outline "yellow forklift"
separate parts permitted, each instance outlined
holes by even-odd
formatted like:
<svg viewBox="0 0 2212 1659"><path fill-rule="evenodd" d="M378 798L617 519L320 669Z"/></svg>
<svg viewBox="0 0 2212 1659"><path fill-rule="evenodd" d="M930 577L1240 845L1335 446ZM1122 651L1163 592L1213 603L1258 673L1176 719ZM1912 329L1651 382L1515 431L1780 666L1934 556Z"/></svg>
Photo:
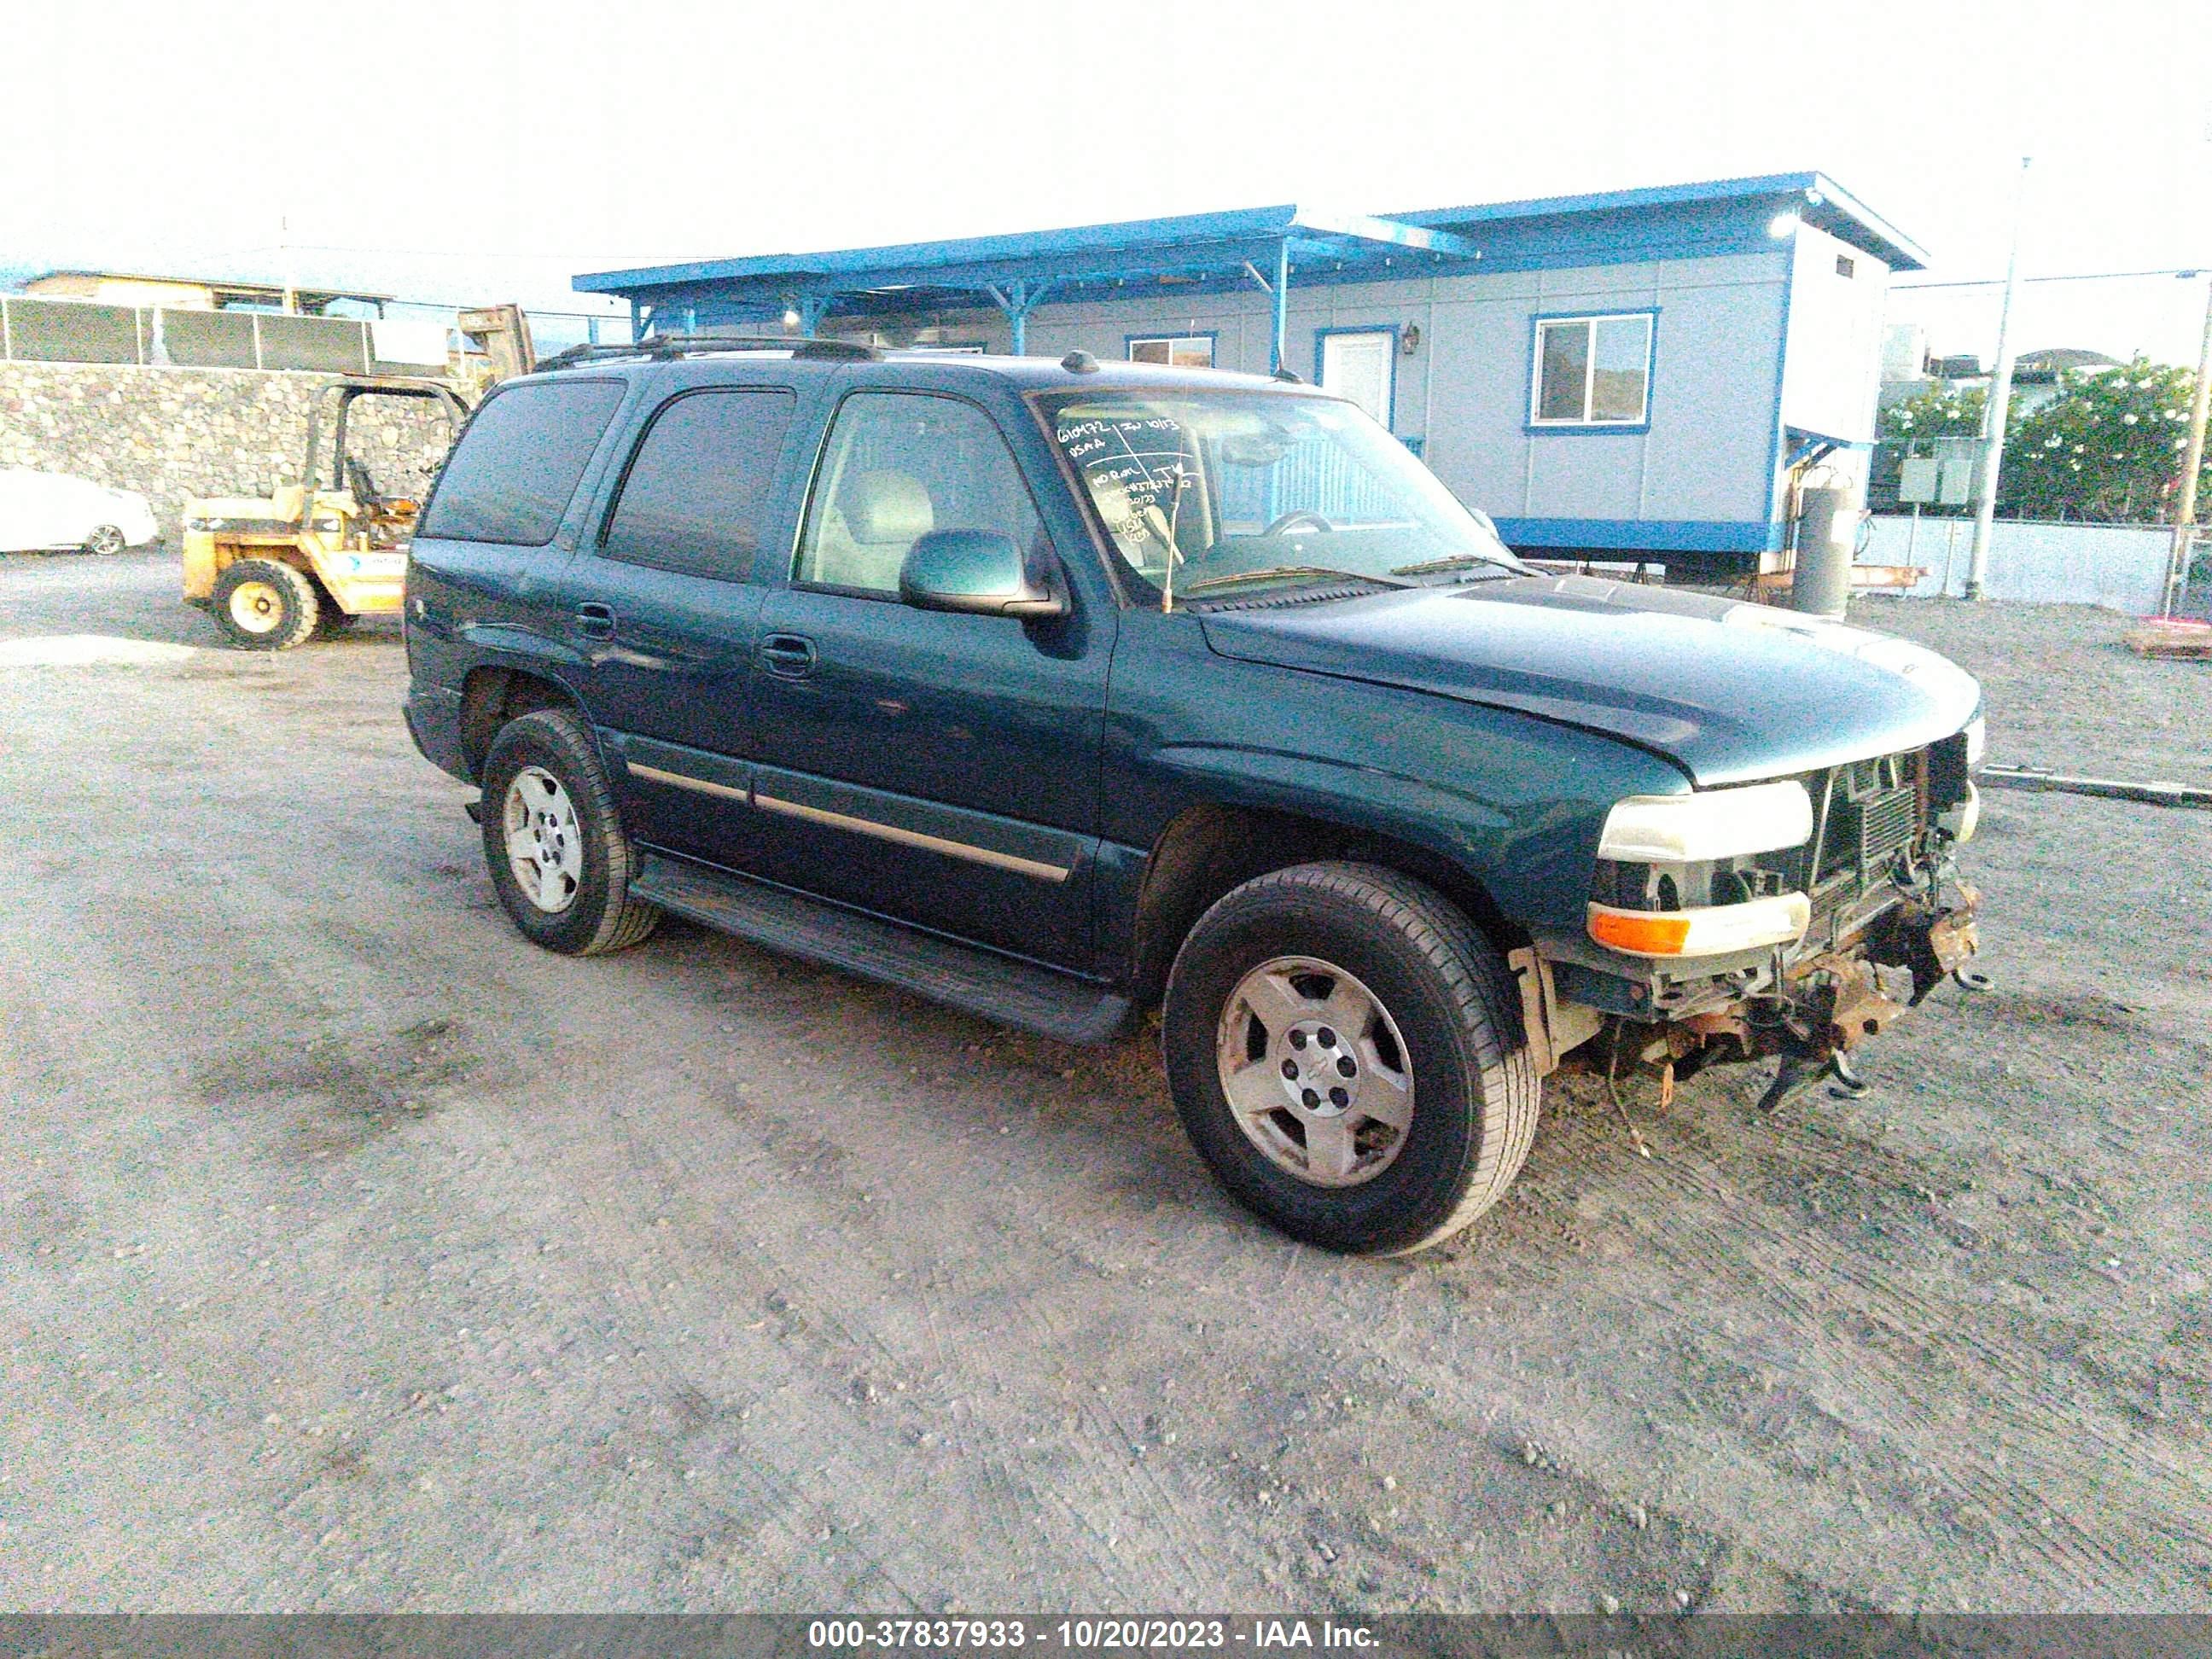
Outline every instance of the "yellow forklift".
<svg viewBox="0 0 2212 1659"><path fill-rule="evenodd" d="M345 377L322 389L310 411L301 483L279 485L270 498L191 498L185 503L183 598L210 612L234 645L247 649L283 651L315 635L341 632L362 615L397 614L402 606L407 550L421 502L384 494L362 459L348 450L349 421L356 404L366 398L431 402L445 416L448 448L466 416L466 407L453 391L436 382L394 377Z"/></svg>

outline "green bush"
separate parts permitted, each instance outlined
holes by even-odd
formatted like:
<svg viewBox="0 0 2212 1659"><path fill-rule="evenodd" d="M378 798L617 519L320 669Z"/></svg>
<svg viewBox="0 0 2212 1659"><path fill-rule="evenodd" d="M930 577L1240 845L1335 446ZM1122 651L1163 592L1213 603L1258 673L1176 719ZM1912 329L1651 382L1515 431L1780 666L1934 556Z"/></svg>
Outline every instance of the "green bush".
<svg viewBox="0 0 2212 1659"><path fill-rule="evenodd" d="M2195 377L2187 368L2154 364L2139 356L2122 368L2066 370L2057 398L2027 413L2013 404L1998 493L1998 508L2008 516L2040 520L2076 519L2118 523L2170 521L2186 446L2187 420ZM1987 397L1979 387L1952 392L1938 387L1881 411L1880 437L1904 454L1930 453L1936 437L1979 434ZM2212 455L2199 481L2199 517L2212 510Z"/></svg>
<svg viewBox="0 0 2212 1659"><path fill-rule="evenodd" d="M2155 522L2170 520L2186 446L2187 422L2194 378L2190 371L2137 358L2124 368L2100 372L2068 371L2058 398L2008 423L2007 453L2000 481L2000 501L2007 511L2028 518L2081 518L2112 522ZM2207 477L2200 476L2200 501L2207 497Z"/></svg>

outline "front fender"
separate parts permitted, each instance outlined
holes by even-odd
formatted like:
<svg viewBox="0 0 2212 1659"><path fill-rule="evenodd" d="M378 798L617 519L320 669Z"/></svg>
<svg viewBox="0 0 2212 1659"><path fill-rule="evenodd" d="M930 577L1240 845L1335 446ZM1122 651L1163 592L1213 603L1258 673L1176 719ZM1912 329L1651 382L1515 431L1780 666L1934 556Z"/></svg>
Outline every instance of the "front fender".
<svg viewBox="0 0 2212 1659"><path fill-rule="evenodd" d="M1627 794L1680 793L1689 787L1680 769L1653 754L1585 730L1424 693L1217 659L1205 665L1207 695L1173 696L1173 674L1163 675L1158 696L1123 696L1132 681L1118 673L1108 734L1106 829L1109 841L1148 849L1181 813L1203 804L1293 814L1413 845L1449 861L1484 889L1506 919L1528 928L1582 928L1605 813Z"/></svg>

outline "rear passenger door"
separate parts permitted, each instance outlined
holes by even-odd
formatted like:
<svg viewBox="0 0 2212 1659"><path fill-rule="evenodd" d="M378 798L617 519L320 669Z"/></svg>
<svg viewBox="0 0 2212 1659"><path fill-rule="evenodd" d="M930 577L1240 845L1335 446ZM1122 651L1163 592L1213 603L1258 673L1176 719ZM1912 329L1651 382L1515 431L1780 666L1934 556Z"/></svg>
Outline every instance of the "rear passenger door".
<svg viewBox="0 0 2212 1659"><path fill-rule="evenodd" d="M723 383L675 388L653 410L569 574L571 646L588 662L586 701L605 744L622 763L625 817L642 840L725 864L748 864L757 848L746 799L750 734L746 694L763 590L750 579L761 545L791 534L784 487L800 397L791 385Z"/></svg>

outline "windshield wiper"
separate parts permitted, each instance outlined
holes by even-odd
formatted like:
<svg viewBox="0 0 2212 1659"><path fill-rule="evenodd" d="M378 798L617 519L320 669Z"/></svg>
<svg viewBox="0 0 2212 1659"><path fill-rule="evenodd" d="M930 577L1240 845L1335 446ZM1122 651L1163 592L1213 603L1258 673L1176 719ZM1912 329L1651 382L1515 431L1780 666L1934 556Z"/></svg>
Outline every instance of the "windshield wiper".
<svg viewBox="0 0 2212 1659"><path fill-rule="evenodd" d="M1391 588L1408 586L1413 584L1383 576L1310 565L1278 565L1215 576L1182 585L1177 592L1186 597L1210 590L1248 583L1287 579L1349 580Z"/></svg>
<svg viewBox="0 0 2212 1659"><path fill-rule="evenodd" d="M1412 577L1482 567L1495 569L1506 575L1525 574L1529 573L1516 562L1509 564L1493 556L1478 554L1462 554L1394 568L1391 573L1394 576Z"/></svg>

